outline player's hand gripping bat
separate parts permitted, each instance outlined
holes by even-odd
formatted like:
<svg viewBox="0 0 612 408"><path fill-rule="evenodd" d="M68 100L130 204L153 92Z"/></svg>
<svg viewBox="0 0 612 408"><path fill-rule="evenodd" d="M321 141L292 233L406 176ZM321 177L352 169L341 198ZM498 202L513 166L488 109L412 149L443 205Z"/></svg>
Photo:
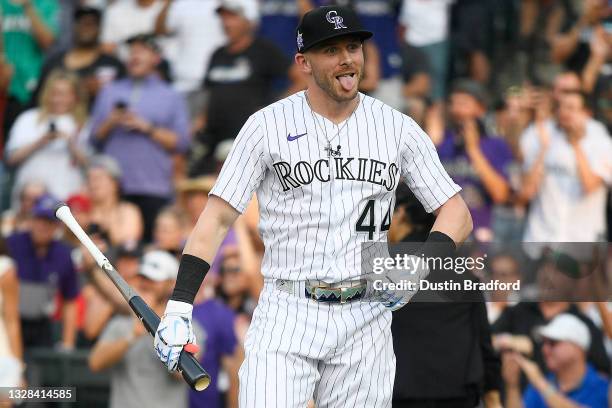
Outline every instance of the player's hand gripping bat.
<svg viewBox="0 0 612 408"><path fill-rule="evenodd" d="M127 283L114 268L81 227L73 216L69 208L66 204L62 203L56 207L55 215L60 220L68 227L85 247L95 260L97 264L106 274L121 293L134 312L144 325L149 334L155 336L156 331L160 321L159 317ZM209 375L199 363L193 355L183 350L180 356L178 364L178 370L190 387L197 391L205 390L210 383L211 379Z"/></svg>

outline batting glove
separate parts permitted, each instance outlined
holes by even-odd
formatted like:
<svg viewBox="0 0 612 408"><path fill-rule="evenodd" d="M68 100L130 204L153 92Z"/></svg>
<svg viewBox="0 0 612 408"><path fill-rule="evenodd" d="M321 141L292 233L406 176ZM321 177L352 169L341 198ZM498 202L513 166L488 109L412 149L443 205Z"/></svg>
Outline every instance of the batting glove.
<svg viewBox="0 0 612 408"><path fill-rule="evenodd" d="M192 322L192 314L193 306L189 303L171 300L169 300L164 314L157 329L154 342L154 347L157 355L170 372L177 369L178 362L182 349L187 345L193 345L188 351L193 352L197 352L196 340L193 329Z"/></svg>
<svg viewBox="0 0 612 408"><path fill-rule="evenodd" d="M420 263L408 263L408 265L419 265L415 270L394 268L388 270L380 274L370 274L365 277L369 283L369 287L368 291L370 300L381 302L385 307L391 311L395 311L405 306L418 291L419 281L426 278L429 273L426 263ZM400 289L391 289L392 285L396 285L400 283L404 284L404 288Z"/></svg>

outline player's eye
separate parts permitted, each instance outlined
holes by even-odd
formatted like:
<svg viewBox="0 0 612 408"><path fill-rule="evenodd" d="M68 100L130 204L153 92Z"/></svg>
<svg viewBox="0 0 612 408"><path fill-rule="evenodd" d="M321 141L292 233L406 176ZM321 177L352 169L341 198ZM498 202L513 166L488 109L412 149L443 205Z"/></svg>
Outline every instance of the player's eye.
<svg viewBox="0 0 612 408"><path fill-rule="evenodd" d="M337 47L329 47L324 51L328 54L333 54L337 52Z"/></svg>
<svg viewBox="0 0 612 408"><path fill-rule="evenodd" d="M349 51L356 51L361 48L361 44L359 43L351 43L347 45L349 46L348 47Z"/></svg>

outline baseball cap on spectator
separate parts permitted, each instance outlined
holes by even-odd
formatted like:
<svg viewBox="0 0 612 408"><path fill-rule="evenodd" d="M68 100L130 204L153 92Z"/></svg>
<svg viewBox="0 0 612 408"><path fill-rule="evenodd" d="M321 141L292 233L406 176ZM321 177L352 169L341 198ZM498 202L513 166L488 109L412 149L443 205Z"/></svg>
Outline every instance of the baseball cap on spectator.
<svg viewBox="0 0 612 408"><path fill-rule="evenodd" d="M303 16L296 30L297 51L301 53L322 42L337 37L347 35L355 35L364 40L372 37L373 33L363 28L356 13L352 8L343 6L325 6L312 9Z"/></svg>
<svg viewBox="0 0 612 408"><path fill-rule="evenodd" d="M66 203L72 211L76 211L87 212L91 211L91 201L87 195L83 194L76 194L71 196L67 199Z"/></svg>
<svg viewBox="0 0 612 408"><path fill-rule="evenodd" d="M570 314L564 313L557 316L546 325L537 330L537 334L542 338L559 341L567 341L575 344L586 352L589 348L591 340L590 332L586 324L577 317Z"/></svg>
<svg viewBox="0 0 612 408"><path fill-rule="evenodd" d="M216 10L217 14L223 11L227 11L241 16L250 22L255 24L259 22L260 14L258 7L258 4L256 0L221 0L219 5Z"/></svg>
<svg viewBox="0 0 612 408"><path fill-rule="evenodd" d="M60 202L52 196L48 194L45 194L38 198L33 208L32 213L33 217L42 218L50 220L56 220L55 213L56 206Z"/></svg>
<svg viewBox="0 0 612 408"><path fill-rule="evenodd" d="M74 14L74 20L76 21L82 17L87 16L94 16L97 20L99 23L101 20L102 15L100 10L96 8L92 7L84 6L82 6L75 9Z"/></svg>
<svg viewBox="0 0 612 408"><path fill-rule="evenodd" d="M211 191L215 183L216 179L214 176L208 175L194 178L186 179L180 181L177 185L177 190L179 193L198 192L203 192L207 193Z"/></svg>
<svg viewBox="0 0 612 408"><path fill-rule="evenodd" d="M121 169L117 161L113 158L109 156L105 155L98 155L93 157L90 161L89 168L101 168L107 171L111 176L117 180L121 180L122 173Z"/></svg>
<svg viewBox="0 0 612 408"><path fill-rule="evenodd" d="M133 258L140 258L143 253L143 247L139 242L135 241L128 241L117 247L117 251L116 256L118 258L128 257Z"/></svg>
<svg viewBox="0 0 612 408"><path fill-rule="evenodd" d="M153 281L159 282L174 279L177 277L179 264L175 257L166 251L155 250L145 254L142 259L139 271L139 275L147 278Z"/></svg>
<svg viewBox="0 0 612 408"><path fill-rule="evenodd" d="M471 96L477 100L483 107L487 107L488 103L488 94L486 90L479 82L469 79L458 79L453 85L452 89L452 93L460 93L467 94Z"/></svg>
<svg viewBox="0 0 612 408"><path fill-rule="evenodd" d="M148 33L144 33L142 34L138 34L131 37L126 40L127 45L132 45L137 43L145 46L157 53L162 52L154 34Z"/></svg>

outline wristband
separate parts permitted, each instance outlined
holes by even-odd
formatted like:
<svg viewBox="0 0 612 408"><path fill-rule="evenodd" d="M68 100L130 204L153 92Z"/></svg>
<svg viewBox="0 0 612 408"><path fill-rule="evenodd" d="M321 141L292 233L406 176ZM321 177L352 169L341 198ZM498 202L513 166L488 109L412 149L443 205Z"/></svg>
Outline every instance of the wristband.
<svg viewBox="0 0 612 408"><path fill-rule="evenodd" d="M453 256L456 250L456 245L452 238L445 234L439 231L432 231L429 235L425 243L422 248L423 255L426 257L440 257L444 258Z"/></svg>
<svg viewBox="0 0 612 408"><path fill-rule="evenodd" d="M439 231L432 231L421 248L421 253L428 265L430 265L430 258L434 260L431 264L437 266L430 269L428 279L433 282L442 282L452 280L455 276L453 269L447 269L442 265L446 264L445 260L448 258L453 258L456 250L456 246L453 240L447 235Z"/></svg>
<svg viewBox="0 0 612 408"><path fill-rule="evenodd" d="M196 295L210 267L210 266L207 262L200 258L189 254L183 254L179 266L178 274L174 290L170 299L173 300L193 304Z"/></svg>

